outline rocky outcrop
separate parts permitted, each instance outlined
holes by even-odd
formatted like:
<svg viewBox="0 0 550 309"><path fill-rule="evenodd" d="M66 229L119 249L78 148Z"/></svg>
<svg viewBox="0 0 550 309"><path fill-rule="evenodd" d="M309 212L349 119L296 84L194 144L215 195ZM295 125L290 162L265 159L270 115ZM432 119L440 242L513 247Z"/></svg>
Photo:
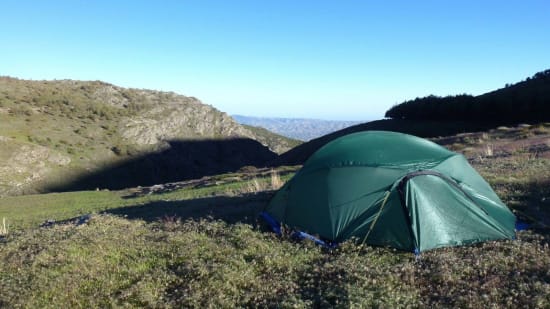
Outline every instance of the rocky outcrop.
<svg viewBox="0 0 550 309"><path fill-rule="evenodd" d="M251 132L239 125L230 117L224 113L222 113L209 106L196 102L171 102L165 105L157 106L138 116L125 118L120 127L121 135L126 139L134 143L141 145L152 145L167 140L205 138L247 137L252 138L256 137Z"/></svg>
<svg viewBox="0 0 550 309"><path fill-rule="evenodd" d="M33 193L32 185L46 178L55 169L59 167L64 167L70 164L71 160L69 157L62 154L49 148L29 143L24 143L18 142L11 138L0 135L0 146L3 150L0 157L2 164L0 164L0 196L10 194Z"/></svg>

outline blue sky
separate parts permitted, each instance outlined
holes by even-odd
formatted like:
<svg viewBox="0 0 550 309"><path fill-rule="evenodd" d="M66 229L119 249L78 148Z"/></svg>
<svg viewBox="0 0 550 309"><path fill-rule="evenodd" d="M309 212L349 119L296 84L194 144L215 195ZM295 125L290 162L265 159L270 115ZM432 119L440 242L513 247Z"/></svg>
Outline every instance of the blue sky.
<svg viewBox="0 0 550 309"><path fill-rule="evenodd" d="M60 79L101 80L125 87L165 90L195 97L227 113L244 115L357 120L381 119L385 111L395 103L429 94L444 95L464 93L480 94L523 79L550 67L550 1L542 1L321 1L182 1L23 1L3 0L0 4L0 74L27 79Z"/></svg>

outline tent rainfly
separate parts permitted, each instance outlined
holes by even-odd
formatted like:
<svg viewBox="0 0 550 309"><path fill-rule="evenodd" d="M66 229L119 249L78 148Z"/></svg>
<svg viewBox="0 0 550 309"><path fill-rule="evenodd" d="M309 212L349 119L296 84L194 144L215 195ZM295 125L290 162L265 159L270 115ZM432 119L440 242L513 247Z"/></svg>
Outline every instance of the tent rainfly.
<svg viewBox="0 0 550 309"><path fill-rule="evenodd" d="M332 141L321 148L306 161L301 170L276 193L264 211L264 215L293 228L312 234L331 242L340 242L353 237L366 244L391 247L416 253L440 247L456 246L497 239L511 239L515 237L515 216L499 198L484 179L472 168L464 157L430 141L406 134L382 131L365 131L344 136Z"/></svg>

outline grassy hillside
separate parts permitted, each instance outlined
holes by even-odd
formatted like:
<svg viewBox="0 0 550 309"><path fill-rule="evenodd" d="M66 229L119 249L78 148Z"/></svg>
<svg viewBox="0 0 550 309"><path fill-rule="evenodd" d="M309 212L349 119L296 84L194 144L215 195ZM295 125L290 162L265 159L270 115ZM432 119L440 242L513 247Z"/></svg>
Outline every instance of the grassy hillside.
<svg viewBox="0 0 550 309"><path fill-rule="evenodd" d="M279 168L276 175L267 170L244 168L241 172L176 183L117 191L90 191L0 198L0 220L6 217L7 231L0 239L0 307L258 307L459 307L482 308L493 307L546 308L550 297L550 150L549 126L523 126L512 128L503 127L486 132L461 134L434 139L439 143L464 154L478 171L489 181L503 201L509 205L519 218L530 223L531 230L518 232L516 240L492 242L465 247L441 249L425 252L418 258L410 253L345 243L335 250L326 250L307 242L297 242L286 236L277 238L256 221L256 214L268 203L273 191L291 176L296 168ZM56 222L37 227L48 219Z"/></svg>
<svg viewBox="0 0 550 309"><path fill-rule="evenodd" d="M531 123L535 122L550 121L550 69L538 73L525 80L479 96L462 95L442 97L432 96L410 100L394 106L386 112L386 117L397 119L419 120L476 121L503 124L519 123L524 122Z"/></svg>
<svg viewBox="0 0 550 309"><path fill-rule="evenodd" d="M169 150L171 146L170 141L193 141L207 139L248 138L262 141L264 145L279 152L289 150L292 142L285 138L262 132L253 132L236 123L232 118L192 97L188 97L169 92L123 88L98 81L74 81L70 80L48 81L30 81L0 76L0 195L37 192L46 187L64 183L68 180L99 171L129 159ZM258 151L263 151L259 144Z"/></svg>

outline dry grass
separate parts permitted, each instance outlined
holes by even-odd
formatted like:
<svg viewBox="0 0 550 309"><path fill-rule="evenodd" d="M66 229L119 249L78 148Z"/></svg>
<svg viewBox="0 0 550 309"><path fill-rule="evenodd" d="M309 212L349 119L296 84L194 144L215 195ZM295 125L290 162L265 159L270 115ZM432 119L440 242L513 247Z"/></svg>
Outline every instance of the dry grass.
<svg viewBox="0 0 550 309"><path fill-rule="evenodd" d="M280 189L284 184L284 182L282 181L280 176L278 172L274 170L272 170L271 173L271 189L276 190Z"/></svg>
<svg viewBox="0 0 550 309"><path fill-rule="evenodd" d="M247 182L245 186L243 191L246 193L257 193L263 191L263 188L266 186L262 184L265 182L262 182L256 178L253 178L253 179Z"/></svg>
<svg viewBox="0 0 550 309"><path fill-rule="evenodd" d="M487 144L486 146L485 144L484 151L484 155L488 157L490 157L494 155L494 146L491 144Z"/></svg>
<svg viewBox="0 0 550 309"><path fill-rule="evenodd" d="M284 185L285 181L282 180L280 174L275 170L271 170L269 178L260 178L254 177L246 182L238 193L257 193L265 191L278 190Z"/></svg>
<svg viewBox="0 0 550 309"><path fill-rule="evenodd" d="M7 226L6 221L6 217L2 218L2 225L0 227L0 236L3 236L8 235L9 229L9 223Z"/></svg>

